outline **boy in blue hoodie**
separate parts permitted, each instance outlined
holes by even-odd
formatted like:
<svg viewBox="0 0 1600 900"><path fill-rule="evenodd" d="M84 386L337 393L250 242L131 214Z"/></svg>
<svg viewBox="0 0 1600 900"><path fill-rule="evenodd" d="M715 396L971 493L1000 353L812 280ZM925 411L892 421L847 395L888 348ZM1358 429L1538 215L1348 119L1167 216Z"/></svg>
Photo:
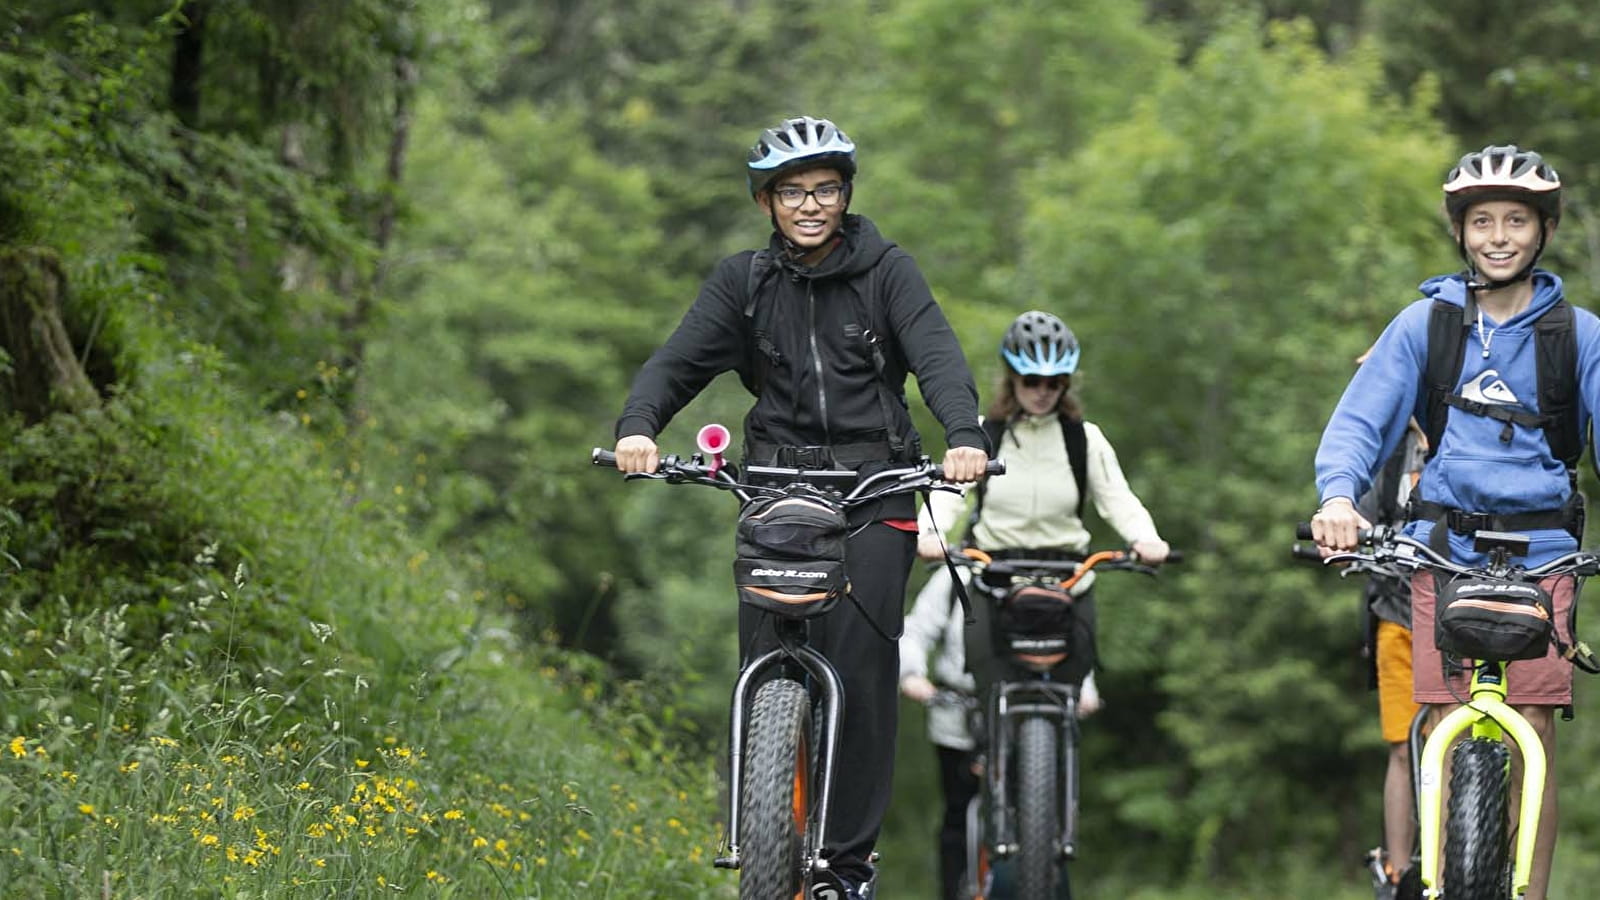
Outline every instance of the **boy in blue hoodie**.
<svg viewBox="0 0 1600 900"><path fill-rule="evenodd" d="M1316 542L1330 552L1355 549L1358 531L1370 524L1356 511L1355 500L1369 488L1378 467L1400 444L1411 416L1427 421L1430 314L1436 300L1461 307L1467 331L1455 392L1437 410L1446 424L1423 470L1408 513L1405 534L1444 549L1459 563L1476 566L1487 560L1472 547L1472 533L1479 529L1514 531L1532 538L1525 564L1533 567L1576 548L1581 526L1581 499L1575 495L1574 458L1558 459L1549 442L1548 418L1540 411L1534 324L1564 301L1561 278L1535 266L1561 215L1561 185L1556 172L1536 153L1511 146L1491 146L1463 156L1444 184L1445 209L1467 271L1425 280L1419 298L1391 321L1344 393L1325 430L1316 458L1316 481L1321 504L1311 523ZM1531 721L1544 744L1549 770L1527 900L1546 900L1557 825L1554 710L1572 702L1572 668L1551 649L1544 658L1511 663L1509 701ZM1426 571L1412 580L1415 697L1422 704L1451 704L1464 695L1465 677L1445 674L1433 639L1436 586ZM1577 348L1575 434L1584 434L1600 399L1600 320L1584 309L1572 309ZM1576 586L1570 575L1544 584L1555 599L1557 630L1565 641Z"/></svg>

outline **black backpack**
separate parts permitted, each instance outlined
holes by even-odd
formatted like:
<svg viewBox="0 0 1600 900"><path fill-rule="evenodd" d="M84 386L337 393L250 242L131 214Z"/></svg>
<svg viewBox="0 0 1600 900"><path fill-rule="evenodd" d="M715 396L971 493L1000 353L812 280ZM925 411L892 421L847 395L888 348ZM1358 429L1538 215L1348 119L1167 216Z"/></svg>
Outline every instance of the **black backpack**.
<svg viewBox="0 0 1600 900"><path fill-rule="evenodd" d="M1087 476L1087 447L1085 426L1082 421L1074 421L1063 415L1058 415L1070 465L1078 491L1077 518L1082 518L1088 493ZM989 417L981 423L995 457L1001 456L1001 442L1009 423ZM978 521L983 505L987 483L987 478L977 483L977 498L968 522L967 535L970 542L972 528Z"/></svg>
<svg viewBox="0 0 1600 900"><path fill-rule="evenodd" d="M1437 453L1450 407L1470 414L1493 418L1505 424L1502 440L1509 442L1513 423L1543 429L1554 457L1562 461L1574 478L1586 441L1579 428L1577 360L1578 356L1573 310L1565 300L1558 301L1535 322L1535 330L1539 413L1520 407L1480 403L1462 398L1457 391L1470 326L1466 308L1436 299L1429 314L1428 357L1424 378L1425 398L1421 421L1428 439L1427 460Z"/></svg>
<svg viewBox="0 0 1600 900"><path fill-rule="evenodd" d="M779 351L771 339L769 320L771 304L758 304L762 286L782 268L774 264L772 251L762 248L752 255L747 277L745 304L743 310L747 333L747 360L740 374L741 381L749 392L759 398L765 379L766 369L780 360ZM854 295L862 305L857 314L862 323L860 336L865 341L876 373L878 400L884 417L886 437L891 451L897 459L907 459L905 435L901 431L902 425L892 413L895 402L904 410L907 405L902 390L892 390L887 381L884 339L877 329L875 311L878 304L879 265L851 279Z"/></svg>

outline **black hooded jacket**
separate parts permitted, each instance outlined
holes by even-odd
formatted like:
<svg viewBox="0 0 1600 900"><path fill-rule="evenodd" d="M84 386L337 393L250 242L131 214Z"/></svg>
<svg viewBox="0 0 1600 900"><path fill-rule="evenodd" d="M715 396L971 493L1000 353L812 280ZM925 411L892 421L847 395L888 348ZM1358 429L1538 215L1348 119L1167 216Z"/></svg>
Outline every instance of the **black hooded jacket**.
<svg viewBox="0 0 1600 900"><path fill-rule="evenodd" d="M852 213L844 218L841 243L814 268L788 262L776 232L770 244L773 264L757 287L757 312L748 320L745 314L752 250L721 260L677 328L638 373L616 429L617 436L642 435L653 437L718 374L735 370L747 386L762 385L745 420L745 452L764 447L856 444L884 440L890 427L915 447L915 432L904 400L905 375L915 373L923 398L945 429L947 446L987 447L978 419L977 392L958 341L911 256L881 235L869 219ZM875 320L866 326L883 339L886 378L880 383L860 319L865 315ZM857 295L867 279L857 277L872 269L877 299ZM886 423L879 385L888 384L892 422ZM753 329L758 327L770 342L769 352L757 352Z"/></svg>

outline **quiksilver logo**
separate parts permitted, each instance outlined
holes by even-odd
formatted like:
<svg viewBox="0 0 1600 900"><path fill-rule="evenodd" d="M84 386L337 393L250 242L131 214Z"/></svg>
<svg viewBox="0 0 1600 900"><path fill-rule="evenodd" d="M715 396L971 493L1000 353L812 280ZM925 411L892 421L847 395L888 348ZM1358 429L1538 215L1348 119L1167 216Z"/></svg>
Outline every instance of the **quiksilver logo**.
<svg viewBox="0 0 1600 900"><path fill-rule="evenodd" d="M809 578L818 578L825 577L827 573L818 571L806 571L791 569L764 569L758 568L751 571L752 576L786 577Z"/></svg>
<svg viewBox="0 0 1600 900"><path fill-rule="evenodd" d="M1511 388L1500 376L1497 370L1488 369L1463 386L1460 393L1463 398L1474 402L1503 405L1514 405L1520 402Z"/></svg>

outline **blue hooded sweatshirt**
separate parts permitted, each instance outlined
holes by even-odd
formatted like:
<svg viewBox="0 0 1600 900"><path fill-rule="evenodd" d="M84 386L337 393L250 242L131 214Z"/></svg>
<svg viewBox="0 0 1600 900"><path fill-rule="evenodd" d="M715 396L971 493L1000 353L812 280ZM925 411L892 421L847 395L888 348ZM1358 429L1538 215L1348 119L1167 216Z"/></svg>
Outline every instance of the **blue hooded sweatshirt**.
<svg viewBox="0 0 1600 900"><path fill-rule="evenodd" d="M1393 318L1347 387L1324 431L1316 457L1316 481L1320 499L1357 498L1368 489L1380 464L1397 448L1412 414L1424 420L1430 310L1434 299L1465 307L1467 287L1461 274L1429 278L1419 287L1424 296ZM1542 428L1513 424L1510 442L1501 440L1504 423L1450 408L1437 452L1424 468L1415 496L1465 511L1502 515L1560 509L1573 490L1564 463L1554 458ZM1526 309L1500 324L1484 314L1481 330L1473 317L1456 392L1482 402L1515 404L1538 411L1535 321L1564 296L1560 277L1539 268L1533 275L1534 298ZM1585 309L1573 309L1578 348L1580 427L1584 434L1600 396L1600 319ZM1535 566L1576 548L1576 540L1563 529L1528 531L1532 543L1524 565ZM1451 556L1464 565L1481 564L1485 558L1471 549L1471 536L1450 534ZM1432 522L1409 522L1405 534L1427 541Z"/></svg>

